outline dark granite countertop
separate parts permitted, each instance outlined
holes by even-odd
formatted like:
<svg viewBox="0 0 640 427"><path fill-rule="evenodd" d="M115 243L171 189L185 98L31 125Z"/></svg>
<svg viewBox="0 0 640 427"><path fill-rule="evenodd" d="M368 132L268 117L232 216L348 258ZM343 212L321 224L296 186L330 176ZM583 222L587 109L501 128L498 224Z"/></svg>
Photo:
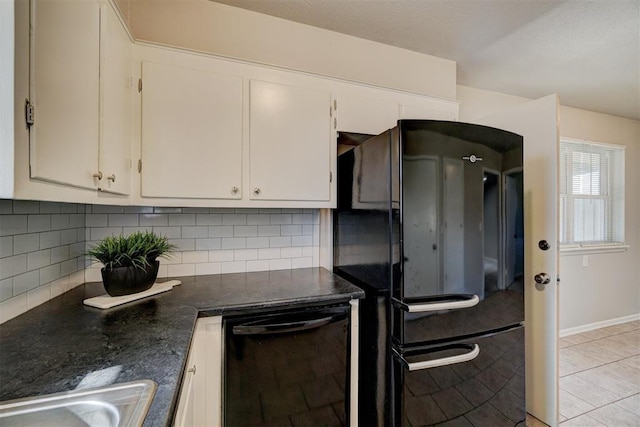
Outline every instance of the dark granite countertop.
<svg viewBox="0 0 640 427"><path fill-rule="evenodd" d="M364 292L352 284L322 268L303 269L171 278L181 280L182 284L167 292L109 309L103 310L82 305L84 299L106 293L101 283L89 283L78 287L0 326L0 401L73 390L87 374L110 368L117 373L115 384L143 379L155 380L158 386L144 426L166 426L171 424L192 335L197 317L234 314L241 312L347 301L364 297Z"/></svg>

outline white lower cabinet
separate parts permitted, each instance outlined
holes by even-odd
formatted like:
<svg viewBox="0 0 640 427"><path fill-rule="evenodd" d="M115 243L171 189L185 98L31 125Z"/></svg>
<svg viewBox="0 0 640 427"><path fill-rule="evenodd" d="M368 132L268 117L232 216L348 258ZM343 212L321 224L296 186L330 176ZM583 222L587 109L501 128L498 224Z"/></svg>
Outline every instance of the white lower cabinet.
<svg viewBox="0 0 640 427"><path fill-rule="evenodd" d="M222 399L222 317L206 317L198 319L192 341L181 389L179 401L174 419L174 427L219 427L222 422L222 413L221 409Z"/></svg>

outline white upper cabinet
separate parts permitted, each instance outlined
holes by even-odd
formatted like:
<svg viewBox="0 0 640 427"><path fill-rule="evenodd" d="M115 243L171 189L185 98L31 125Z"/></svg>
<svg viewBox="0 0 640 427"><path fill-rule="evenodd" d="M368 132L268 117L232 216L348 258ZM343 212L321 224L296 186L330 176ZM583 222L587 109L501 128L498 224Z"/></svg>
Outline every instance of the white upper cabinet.
<svg viewBox="0 0 640 427"><path fill-rule="evenodd" d="M130 185L130 135L131 106L130 99L131 59L131 41L110 5L100 1L32 0L31 17L30 100L34 113L34 123L30 131L30 144L29 161L31 178L77 187L128 195Z"/></svg>
<svg viewBox="0 0 640 427"><path fill-rule="evenodd" d="M99 172L102 176L98 183L99 189L102 191L126 195L130 193L132 105L131 101L132 87L132 43L126 31L115 12L108 4L103 4L101 20L100 105L101 113L99 147Z"/></svg>
<svg viewBox="0 0 640 427"><path fill-rule="evenodd" d="M337 148L337 131L377 134L395 126L399 118L456 118L457 102L441 100L264 66L155 46L139 45L134 47L134 56L140 68L141 91L136 108L141 110L139 126L134 132L141 140L133 146L133 160L140 159L140 174L134 174L133 185L141 190L130 202L144 205L173 206L330 208L335 206L335 176Z"/></svg>
<svg viewBox="0 0 640 427"><path fill-rule="evenodd" d="M35 122L30 133L30 177L68 185L96 189L97 183L93 175L98 173L100 31L100 3L96 1L32 0L32 8L30 100L35 110Z"/></svg>
<svg viewBox="0 0 640 427"><path fill-rule="evenodd" d="M428 98L408 97L403 100L403 105L400 106L400 113L401 119L419 119L442 120L453 121L457 120L458 107L457 103L453 103L449 101Z"/></svg>
<svg viewBox="0 0 640 427"><path fill-rule="evenodd" d="M242 192L243 78L202 70L144 61L142 65L142 149L141 193L142 197L214 199L241 199Z"/></svg>
<svg viewBox="0 0 640 427"><path fill-rule="evenodd" d="M337 127L338 131L375 135L382 133L388 129L392 128L396 125L399 118L399 103L395 100L375 98L375 91L372 97L367 97L365 91L361 89L362 94L355 94L347 92L339 93L338 98L338 114Z"/></svg>
<svg viewBox="0 0 640 427"><path fill-rule="evenodd" d="M377 135L396 126L399 119L416 119L449 120L453 121L457 119L458 106L457 102L423 96L419 96L385 89L343 84L339 87L337 98L337 131Z"/></svg>
<svg viewBox="0 0 640 427"><path fill-rule="evenodd" d="M329 91L281 84L256 80L250 80L250 169L251 199L264 200L330 201L331 193L331 137L333 133L331 113L331 95Z"/></svg>
<svg viewBox="0 0 640 427"><path fill-rule="evenodd" d="M325 80L297 73L199 54L150 46L134 46L134 55L140 63L141 91L138 101L141 113L139 127L140 143L133 146L134 160L141 159L141 170L131 181L141 190L132 202L146 205L163 206L272 207L310 208L332 207L335 184L332 180L335 165L335 131L333 127L332 96Z"/></svg>

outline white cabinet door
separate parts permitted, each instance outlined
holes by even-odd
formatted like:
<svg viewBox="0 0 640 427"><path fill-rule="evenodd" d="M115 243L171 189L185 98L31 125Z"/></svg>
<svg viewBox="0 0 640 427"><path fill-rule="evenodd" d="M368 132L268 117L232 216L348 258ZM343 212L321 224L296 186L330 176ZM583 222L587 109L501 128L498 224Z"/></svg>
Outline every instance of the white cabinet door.
<svg viewBox="0 0 640 427"><path fill-rule="evenodd" d="M197 392L194 396L194 427L219 427L222 421L223 359L223 342L222 319L221 315L213 317L205 317L198 319L196 326L196 335L200 343L196 356L196 360L199 370L194 378L194 387Z"/></svg>
<svg viewBox="0 0 640 427"><path fill-rule="evenodd" d="M174 426L179 427L188 427L195 426L194 419L194 396L196 392L194 383L195 375L197 372L197 367L194 363L193 356L196 350L195 341L195 337L191 347L190 354L187 363L187 369L183 377L183 382L181 387L180 396L174 419Z"/></svg>
<svg viewBox="0 0 640 427"><path fill-rule="evenodd" d="M221 425L222 417L222 316L204 317L197 320L187 363L187 367L182 380L182 386L173 425L179 427L217 427Z"/></svg>
<svg viewBox="0 0 640 427"><path fill-rule="evenodd" d="M154 197L240 199L242 184L242 99L243 79L239 77L151 62L142 62L142 149L141 196Z"/></svg>
<svg viewBox="0 0 640 427"><path fill-rule="evenodd" d="M329 201L331 193L331 145L336 143L332 141L331 112L331 95L329 91L306 88L256 80L250 80L250 89L250 196L252 200Z"/></svg>
<svg viewBox="0 0 640 427"><path fill-rule="evenodd" d="M345 93L338 96L337 129L340 131L376 135L396 126L399 118L399 102L391 100L350 94Z"/></svg>
<svg viewBox="0 0 640 427"><path fill-rule="evenodd" d="M30 132L30 177L85 188L97 188L97 183L93 176L98 172L99 100L100 3L96 1L42 0L32 0L31 19L31 52L30 99L35 108L35 123Z"/></svg>
<svg viewBox="0 0 640 427"><path fill-rule="evenodd" d="M189 353L186 371L184 375L179 401L174 419L174 426L181 427L220 427L222 418L222 371L223 367L222 346L222 316L199 318L197 322Z"/></svg>
<svg viewBox="0 0 640 427"><path fill-rule="evenodd" d="M99 149L99 169L102 176L98 183L99 190L126 195L130 193L131 149L131 125L132 121L131 88L132 44L125 30L112 7L108 4L104 4L102 9L101 38L100 52L101 56L100 73L100 102L101 115Z"/></svg>
<svg viewBox="0 0 640 427"><path fill-rule="evenodd" d="M457 105L450 103L444 106L428 105L421 105L417 102L409 104L403 104L401 107L401 113L402 119L417 119L440 120L453 121L457 119ZM424 102L420 104L428 104Z"/></svg>

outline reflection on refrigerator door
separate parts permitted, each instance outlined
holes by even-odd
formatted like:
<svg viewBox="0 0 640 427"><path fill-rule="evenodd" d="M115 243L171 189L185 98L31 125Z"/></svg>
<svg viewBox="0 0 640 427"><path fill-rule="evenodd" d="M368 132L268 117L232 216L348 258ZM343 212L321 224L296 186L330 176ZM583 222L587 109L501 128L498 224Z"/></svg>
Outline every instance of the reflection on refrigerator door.
<svg viewBox="0 0 640 427"><path fill-rule="evenodd" d="M441 424L459 426L489 426L494 427L524 425L526 416L524 397L525 390L524 353L524 327L518 328L490 336L472 339L462 343L434 346L428 349L405 350L404 355L394 351L393 371L396 394L394 413L394 425L406 427L432 426ZM436 366L444 362L444 366Z"/></svg>

